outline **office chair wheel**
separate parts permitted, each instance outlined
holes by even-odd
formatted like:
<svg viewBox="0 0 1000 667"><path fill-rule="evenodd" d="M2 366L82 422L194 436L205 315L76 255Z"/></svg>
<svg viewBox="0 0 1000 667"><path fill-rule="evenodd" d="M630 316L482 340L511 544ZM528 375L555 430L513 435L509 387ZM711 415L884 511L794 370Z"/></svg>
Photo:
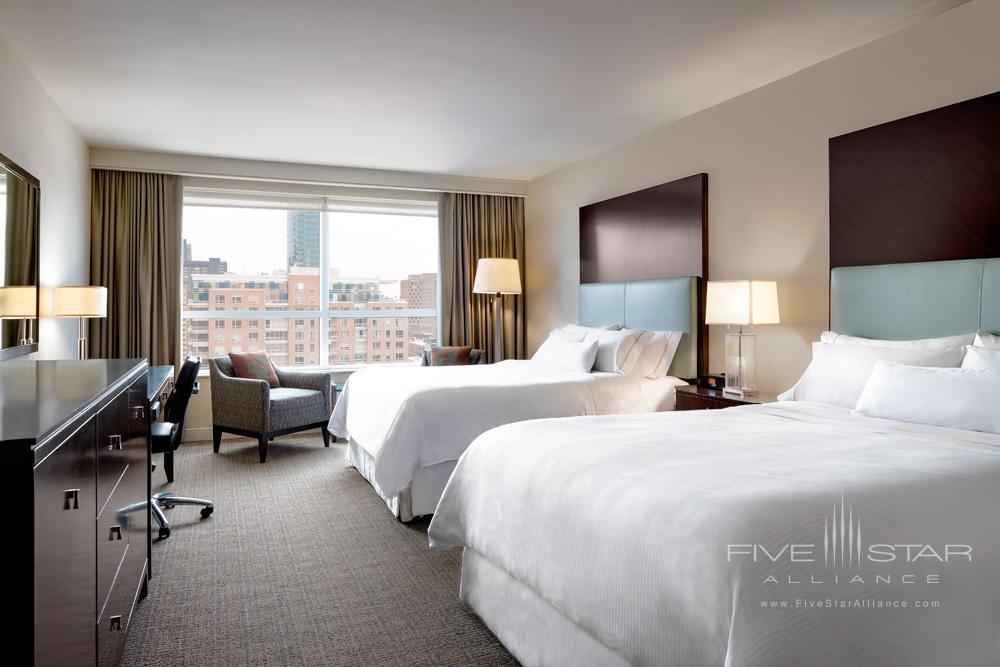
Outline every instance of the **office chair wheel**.
<svg viewBox="0 0 1000 667"><path fill-rule="evenodd" d="M209 506L202 508L200 512L203 519L208 518L212 514L214 510L214 506Z"/></svg>
<svg viewBox="0 0 1000 667"><path fill-rule="evenodd" d="M168 538L170 535L170 528L166 526L159 528L159 538L164 539Z"/></svg>

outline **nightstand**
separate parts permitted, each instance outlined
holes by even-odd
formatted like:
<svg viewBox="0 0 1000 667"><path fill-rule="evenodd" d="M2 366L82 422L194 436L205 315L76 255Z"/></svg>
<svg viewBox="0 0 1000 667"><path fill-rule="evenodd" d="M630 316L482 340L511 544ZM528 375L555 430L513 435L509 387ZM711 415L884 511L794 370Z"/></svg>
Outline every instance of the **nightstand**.
<svg viewBox="0 0 1000 667"><path fill-rule="evenodd" d="M727 394L720 390L703 388L691 385L676 387L676 395L675 410L691 410L720 409L737 406L775 402L777 398L775 394L763 392L757 392L750 396L739 396L732 394Z"/></svg>

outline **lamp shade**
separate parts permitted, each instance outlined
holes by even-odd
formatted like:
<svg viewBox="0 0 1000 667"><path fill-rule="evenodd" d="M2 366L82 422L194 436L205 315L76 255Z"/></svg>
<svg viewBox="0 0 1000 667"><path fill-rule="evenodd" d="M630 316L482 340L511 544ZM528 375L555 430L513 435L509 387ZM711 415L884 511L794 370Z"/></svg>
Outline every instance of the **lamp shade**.
<svg viewBox="0 0 1000 667"><path fill-rule="evenodd" d="M32 286L12 286L10 287L0 287L0 319L9 318L36 318L36 288Z"/></svg>
<svg viewBox="0 0 1000 667"><path fill-rule="evenodd" d="M736 280L738 281L709 281L707 288L706 307L706 324L756 325L761 324L780 324L776 281L766 281Z"/></svg>
<svg viewBox="0 0 1000 667"><path fill-rule="evenodd" d="M102 318L107 316L107 288L98 286L71 286L67 287L57 287L54 291L54 313L56 317L79 317Z"/></svg>
<svg viewBox="0 0 1000 667"><path fill-rule="evenodd" d="M482 294L521 294L522 290L518 263L517 259L489 258L480 258L478 262L473 288L473 293Z"/></svg>

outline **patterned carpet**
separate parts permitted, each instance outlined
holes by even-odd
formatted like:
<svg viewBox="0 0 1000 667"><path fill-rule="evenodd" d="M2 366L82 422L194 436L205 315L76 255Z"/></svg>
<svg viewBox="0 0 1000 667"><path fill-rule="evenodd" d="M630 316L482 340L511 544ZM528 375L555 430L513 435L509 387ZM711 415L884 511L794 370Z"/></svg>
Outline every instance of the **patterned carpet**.
<svg viewBox="0 0 1000 667"><path fill-rule="evenodd" d="M161 468L154 472L153 489L214 500L215 515L201 522L197 508L179 507L166 511L173 525L171 538L153 543L153 576L149 597L141 603L130 628L123 665L227 665L513 665L517 663L457 595L460 552L431 551L426 544L426 520L408 525L397 522L358 473L343 462L343 445L325 449L318 434L278 438L269 448L268 463L258 464L256 442L246 439L223 441L222 454L214 455L208 443L186 444L178 451L175 482L167 486Z"/></svg>

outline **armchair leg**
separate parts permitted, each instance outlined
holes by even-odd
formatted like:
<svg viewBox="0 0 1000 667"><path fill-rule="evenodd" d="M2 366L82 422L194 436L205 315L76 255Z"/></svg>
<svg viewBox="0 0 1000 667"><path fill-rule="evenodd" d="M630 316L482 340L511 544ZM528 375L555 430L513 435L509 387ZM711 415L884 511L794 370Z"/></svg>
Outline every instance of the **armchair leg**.
<svg viewBox="0 0 1000 667"><path fill-rule="evenodd" d="M172 483L174 480L174 451L164 453L164 468L168 483Z"/></svg>
<svg viewBox="0 0 1000 667"><path fill-rule="evenodd" d="M220 447L222 432L220 428L213 425L213 449L214 453L220 453Z"/></svg>
<svg viewBox="0 0 1000 667"><path fill-rule="evenodd" d="M330 447L330 434L325 426L321 427L321 431L325 447Z"/></svg>
<svg viewBox="0 0 1000 667"><path fill-rule="evenodd" d="M261 434L258 438L259 455L260 463L265 463L267 456L267 449L269 438L267 434Z"/></svg>

